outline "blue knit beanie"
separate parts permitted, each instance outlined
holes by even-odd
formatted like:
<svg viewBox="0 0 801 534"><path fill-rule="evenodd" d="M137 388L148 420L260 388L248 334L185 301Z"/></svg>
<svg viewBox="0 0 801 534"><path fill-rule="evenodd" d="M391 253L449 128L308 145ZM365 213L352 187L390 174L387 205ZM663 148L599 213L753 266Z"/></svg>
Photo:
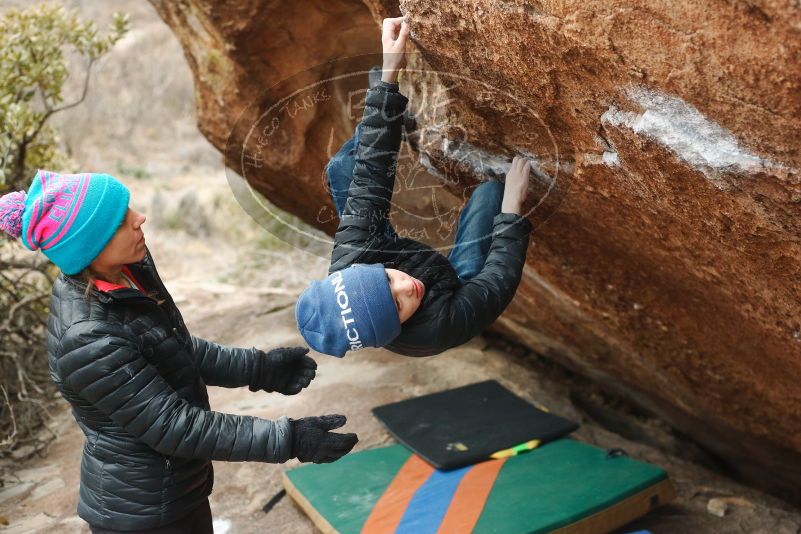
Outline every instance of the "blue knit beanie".
<svg viewBox="0 0 801 534"><path fill-rule="evenodd" d="M355 264L329 275L326 279L314 281L301 295L296 305L295 314L299 331L309 346L317 352L342 357L349 350L357 350L367 347L380 347L389 343L401 333L401 325L397 309L392 295L384 266L380 264Z"/></svg>
<svg viewBox="0 0 801 534"><path fill-rule="evenodd" d="M92 173L62 174L39 169L27 193L20 191L0 196L0 229L14 238L21 238L25 247L33 251L41 249L43 253L67 275L78 274L98 256L113 237L126 215L130 197L129 190L112 175Z"/></svg>

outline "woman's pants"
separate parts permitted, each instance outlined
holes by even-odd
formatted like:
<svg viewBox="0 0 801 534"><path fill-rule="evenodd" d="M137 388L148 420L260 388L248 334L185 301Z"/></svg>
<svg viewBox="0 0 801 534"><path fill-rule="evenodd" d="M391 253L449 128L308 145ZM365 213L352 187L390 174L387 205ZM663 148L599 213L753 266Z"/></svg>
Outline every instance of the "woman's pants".
<svg viewBox="0 0 801 534"><path fill-rule="evenodd" d="M501 212L504 184L497 181L487 181L479 185L473 192L467 204L460 214L454 245L447 257L461 280L469 280L481 271L488 255L492 238L493 218ZM355 165L361 127L359 122L352 138L347 141L331 159L325 168L330 192L339 217L343 214ZM396 236L395 231L387 219L385 233L389 237Z"/></svg>
<svg viewBox="0 0 801 534"><path fill-rule="evenodd" d="M211 511L208 499L186 516L170 524L152 529L132 531L123 531L107 529L95 527L91 527L92 534L214 534Z"/></svg>

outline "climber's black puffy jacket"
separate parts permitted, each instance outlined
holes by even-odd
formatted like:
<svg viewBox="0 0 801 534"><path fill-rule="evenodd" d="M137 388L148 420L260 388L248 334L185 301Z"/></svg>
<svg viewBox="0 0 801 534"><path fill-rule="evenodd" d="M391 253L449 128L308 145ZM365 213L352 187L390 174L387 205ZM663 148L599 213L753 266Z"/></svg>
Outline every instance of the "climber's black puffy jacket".
<svg viewBox="0 0 801 534"><path fill-rule="evenodd" d="M149 253L142 262L128 266L134 277L151 295L123 287L101 291L93 287L85 297L86 284L77 278L60 275L53 286L48 331L49 373L72 408L74 416L86 436L82 459L78 515L93 526L117 530L138 530L158 527L176 521L202 503L212 491L213 475L211 460L282 462L290 457L291 435L287 417L274 422L249 416L237 416L210 411L206 386L240 387L250 385L253 363L261 351L223 347L190 335L175 304L160 279Z"/></svg>
<svg viewBox="0 0 801 534"><path fill-rule="evenodd" d="M389 215L391 198L394 186L397 156L401 141L402 118L408 99L398 91L398 84L381 82L367 93L355 166L345 208L336 233L329 274L355 263L380 264L403 271L421 280L426 285L426 293L419 309L402 326L402 333L385 348L409 356L424 356L433 355L466 342L492 324L512 300L521 278L531 227L529 219L516 214L502 213L495 216L491 246L484 267L475 277L464 282L460 280L447 258L421 242L397 236L388 239L384 231Z"/></svg>

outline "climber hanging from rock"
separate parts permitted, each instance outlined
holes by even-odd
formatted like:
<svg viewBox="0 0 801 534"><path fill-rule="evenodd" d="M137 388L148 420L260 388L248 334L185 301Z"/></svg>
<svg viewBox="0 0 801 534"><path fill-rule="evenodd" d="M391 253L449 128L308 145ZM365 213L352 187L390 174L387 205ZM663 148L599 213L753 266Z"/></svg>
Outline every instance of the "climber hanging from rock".
<svg viewBox="0 0 801 534"><path fill-rule="evenodd" d="M299 298L295 312L299 330L309 346L320 353L343 357L346 351L378 346L409 357L434 355L468 341L493 323L512 300L521 278L532 223L520 213L527 194L531 161L515 156L504 183L488 180L477 187L460 215L454 246L447 258L421 242L398 236L388 220L395 177L395 169L408 98L399 92L398 73L405 63L404 49L410 27L405 17L384 19L382 27L383 68L372 70L363 117L355 132L326 166L329 186L340 221L336 234L328 278L312 282Z"/></svg>

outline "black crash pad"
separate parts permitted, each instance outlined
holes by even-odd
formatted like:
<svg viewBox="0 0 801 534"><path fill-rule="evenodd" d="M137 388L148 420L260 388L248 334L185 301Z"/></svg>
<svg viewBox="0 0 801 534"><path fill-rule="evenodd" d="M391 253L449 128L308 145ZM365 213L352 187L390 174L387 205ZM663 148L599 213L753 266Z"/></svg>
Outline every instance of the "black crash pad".
<svg viewBox="0 0 801 534"><path fill-rule="evenodd" d="M444 470L455 469L486 460L495 453L534 440L543 444L565 436L578 428L578 424L537 408L514 394L495 381L491 380L454 389L410 399L374 408L373 413L399 441L435 467Z"/></svg>

